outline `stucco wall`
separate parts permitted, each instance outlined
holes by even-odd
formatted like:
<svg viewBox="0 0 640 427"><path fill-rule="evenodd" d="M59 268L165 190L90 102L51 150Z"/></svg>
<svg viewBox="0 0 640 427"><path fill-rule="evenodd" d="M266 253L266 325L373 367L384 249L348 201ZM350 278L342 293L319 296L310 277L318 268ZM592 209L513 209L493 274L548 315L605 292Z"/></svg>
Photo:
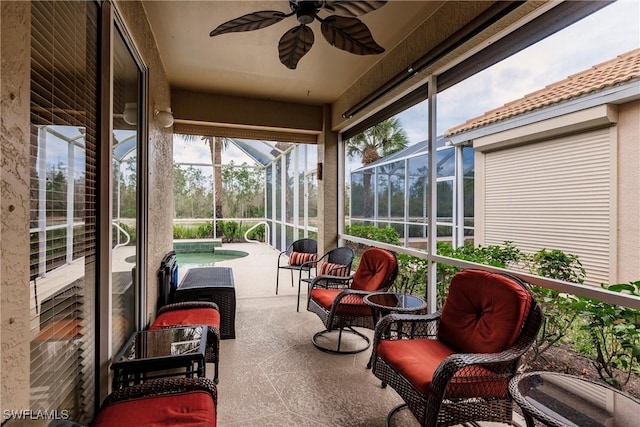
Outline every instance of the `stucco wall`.
<svg viewBox="0 0 640 427"><path fill-rule="evenodd" d="M618 226L617 235L618 260L617 265L617 281L621 283L631 281L640 280L640 264L637 257L640 252L640 118L640 100L621 105L618 109L618 124L617 128L618 148L618 169L617 184L618 192L617 221Z"/></svg>
<svg viewBox="0 0 640 427"><path fill-rule="evenodd" d="M0 6L0 41L1 63L0 73L1 105L1 130L0 135L2 151L0 157L1 192L0 203L2 221L0 227L0 318L1 324L0 335L1 349L0 372L0 411L28 409L29 405L29 251L29 137L30 65L30 4L26 2L15 2L1 1Z"/></svg>
<svg viewBox="0 0 640 427"><path fill-rule="evenodd" d="M151 320L155 313L158 292L157 273L161 261L168 251L172 250L173 192L173 163L172 128L162 128L154 120L153 113L156 108L166 108L171 106L170 89L166 74L157 51L156 43L148 23L143 6L139 1L125 1L117 0L116 6L148 71L149 86L148 109L148 181L149 194L148 199L148 233L146 244L148 253L146 310L145 317L147 321Z"/></svg>

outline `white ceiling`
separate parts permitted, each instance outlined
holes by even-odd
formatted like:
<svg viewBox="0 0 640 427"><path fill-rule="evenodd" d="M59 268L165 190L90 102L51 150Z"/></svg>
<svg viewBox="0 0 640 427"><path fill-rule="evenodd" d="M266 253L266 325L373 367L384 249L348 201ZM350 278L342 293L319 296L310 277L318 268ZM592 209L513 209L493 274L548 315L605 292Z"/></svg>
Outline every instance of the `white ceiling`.
<svg viewBox="0 0 640 427"><path fill-rule="evenodd" d="M337 99L342 93L440 6L441 1L390 1L379 9L359 17L369 28L376 42L387 50L381 55L361 56L345 52L330 45L322 35L317 20L310 24L315 36L314 46L299 62L297 69L291 71L279 62L277 43L285 32L298 25L295 15L269 27L249 32L223 34L210 38L209 32L224 22L252 12L263 10L277 10L289 13L290 9L288 0L270 1L167 1L147 0L143 2L171 87L222 94L317 104L331 103ZM323 10L320 15L325 18L329 13Z"/></svg>

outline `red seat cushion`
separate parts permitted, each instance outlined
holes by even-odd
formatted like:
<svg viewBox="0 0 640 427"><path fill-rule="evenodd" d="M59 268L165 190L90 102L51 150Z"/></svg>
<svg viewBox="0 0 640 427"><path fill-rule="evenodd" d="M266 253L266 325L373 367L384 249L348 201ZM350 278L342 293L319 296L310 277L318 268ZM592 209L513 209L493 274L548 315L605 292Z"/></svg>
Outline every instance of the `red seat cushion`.
<svg viewBox="0 0 640 427"><path fill-rule="evenodd" d="M212 308L206 308L190 308L171 310L164 312L157 317L149 329L151 330L172 327L190 325L201 325L212 326L219 330L220 330L220 315L218 311Z"/></svg>
<svg viewBox="0 0 640 427"><path fill-rule="evenodd" d="M173 426L206 427L216 426L216 408L210 394L204 391L192 391L168 395L145 397L111 403L100 410L91 427L150 427Z"/></svg>
<svg viewBox="0 0 640 427"><path fill-rule="evenodd" d="M514 344L519 335L532 303L532 295L516 281L503 275L477 270L465 270L454 275L450 285L449 292L442 310L438 334L438 338L457 352L472 353L493 353L503 351Z"/></svg>
<svg viewBox="0 0 640 427"><path fill-rule="evenodd" d="M437 340L425 339L414 339L412 340L387 340L381 341L377 348L378 355L405 378L420 392L425 395L429 394L435 371L443 360L455 352L443 343ZM508 381L502 377L497 378L487 369L477 366L463 368L457 372L447 387L446 396L450 398L479 397L506 397Z"/></svg>
<svg viewBox="0 0 640 427"><path fill-rule="evenodd" d="M387 285L390 278L396 269L397 263L395 256L391 253L385 250L377 248L371 248L364 252L353 278L351 286L352 289L374 292Z"/></svg>
<svg viewBox="0 0 640 427"><path fill-rule="evenodd" d="M367 316L371 316L372 314L370 307L365 304L362 295L353 294L342 299L336 311L336 315ZM311 293L311 298L327 311L330 311L335 299L343 290L337 289L326 289L314 288Z"/></svg>
<svg viewBox="0 0 640 427"><path fill-rule="evenodd" d="M317 258L317 254L312 253L308 253L298 252L293 251L289 256L289 265L298 266L310 261L315 261Z"/></svg>
<svg viewBox="0 0 640 427"><path fill-rule="evenodd" d="M346 265L334 263L324 262L320 267L319 275L325 275L340 276L344 277L350 275L350 269Z"/></svg>

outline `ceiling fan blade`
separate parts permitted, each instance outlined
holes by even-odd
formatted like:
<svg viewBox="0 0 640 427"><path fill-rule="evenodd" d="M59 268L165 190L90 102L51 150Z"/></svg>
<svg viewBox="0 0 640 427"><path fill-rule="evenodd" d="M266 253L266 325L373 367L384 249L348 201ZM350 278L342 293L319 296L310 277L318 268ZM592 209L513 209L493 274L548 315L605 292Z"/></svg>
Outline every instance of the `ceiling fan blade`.
<svg viewBox="0 0 640 427"><path fill-rule="evenodd" d="M280 21L286 17L291 16L279 11L266 10L268 11L260 11L244 15L224 23L220 25L209 33L211 37L222 34L234 32L240 32L256 30L272 25Z"/></svg>
<svg viewBox="0 0 640 427"><path fill-rule="evenodd" d="M311 48L314 42L314 35L311 29L305 25L300 25L286 32L280 39L278 47L280 62L290 69L296 69L298 62Z"/></svg>
<svg viewBox="0 0 640 427"><path fill-rule="evenodd" d="M331 11L339 15L344 16L354 17L362 15L378 9L386 4L388 0L370 1L360 1L338 0L333 1L326 1L323 8Z"/></svg>
<svg viewBox="0 0 640 427"><path fill-rule="evenodd" d="M321 27L322 33L326 40L332 45L338 48L354 54L363 55L378 54L382 53L386 50L376 43L370 31L366 25L359 20L355 18L344 17L333 15L323 20Z"/></svg>

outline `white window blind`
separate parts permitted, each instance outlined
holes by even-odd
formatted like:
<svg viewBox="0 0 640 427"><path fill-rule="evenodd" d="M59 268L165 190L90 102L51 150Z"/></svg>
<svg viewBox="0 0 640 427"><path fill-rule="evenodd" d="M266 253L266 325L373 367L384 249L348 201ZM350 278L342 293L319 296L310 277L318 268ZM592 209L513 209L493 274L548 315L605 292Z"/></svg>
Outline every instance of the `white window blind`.
<svg viewBox="0 0 640 427"><path fill-rule="evenodd" d="M31 320L30 383L31 410L57 411L79 422L88 423L93 416L95 388L95 330L96 160L98 86L98 8L96 3L84 1L32 2L31 41L31 194L30 309Z"/></svg>

